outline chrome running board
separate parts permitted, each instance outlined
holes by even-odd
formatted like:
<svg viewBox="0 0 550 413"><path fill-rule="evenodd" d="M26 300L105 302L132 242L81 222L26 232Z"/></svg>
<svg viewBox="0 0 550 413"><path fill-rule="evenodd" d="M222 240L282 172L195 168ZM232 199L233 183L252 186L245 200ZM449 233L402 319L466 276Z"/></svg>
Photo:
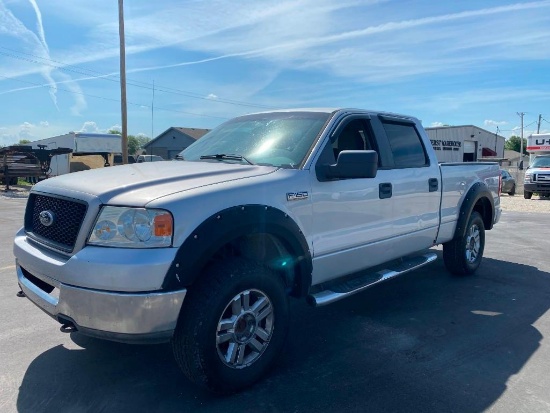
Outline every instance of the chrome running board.
<svg viewBox="0 0 550 413"><path fill-rule="evenodd" d="M382 282L421 267L435 261L437 257L436 253L426 253L426 254L405 259L396 265L389 268L372 273L365 273L356 277L331 286L330 288L307 296L307 302L311 305L317 307L329 304L357 293Z"/></svg>

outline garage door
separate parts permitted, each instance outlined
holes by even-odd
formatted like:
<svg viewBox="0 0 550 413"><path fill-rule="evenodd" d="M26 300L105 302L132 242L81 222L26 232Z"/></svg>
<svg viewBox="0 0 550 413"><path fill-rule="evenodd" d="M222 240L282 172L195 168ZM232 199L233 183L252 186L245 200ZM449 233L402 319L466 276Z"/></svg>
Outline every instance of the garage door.
<svg viewBox="0 0 550 413"><path fill-rule="evenodd" d="M476 142L474 141L469 141L465 140L464 143L464 153L475 153L476 151Z"/></svg>

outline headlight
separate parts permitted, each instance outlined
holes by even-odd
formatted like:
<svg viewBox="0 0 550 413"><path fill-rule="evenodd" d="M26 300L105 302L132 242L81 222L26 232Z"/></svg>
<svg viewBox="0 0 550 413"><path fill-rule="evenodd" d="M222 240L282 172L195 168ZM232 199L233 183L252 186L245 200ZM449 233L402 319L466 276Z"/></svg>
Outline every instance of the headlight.
<svg viewBox="0 0 550 413"><path fill-rule="evenodd" d="M134 248L163 247L171 247L173 230L173 219L171 214L167 211L159 209L135 208L124 207L104 206L101 210L95 223L87 243L93 245Z"/></svg>

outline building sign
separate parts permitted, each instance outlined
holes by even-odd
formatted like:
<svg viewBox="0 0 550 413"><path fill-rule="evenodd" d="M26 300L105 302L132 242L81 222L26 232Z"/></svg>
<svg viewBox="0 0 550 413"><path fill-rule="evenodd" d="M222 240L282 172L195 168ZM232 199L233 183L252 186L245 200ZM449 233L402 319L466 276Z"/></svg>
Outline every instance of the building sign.
<svg viewBox="0 0 550 413"><path fill-rule="evenodd" d="M537 152L550 151L550 134L534 134L528 137L527 146L526 150L529 152Z"/></svg>
<svg viewBox="0 0 550 413"><path fill-rule="evenodd" d="M434 150L451 150L458 151L460 148L462 144L460 141L455 141L435 140L430 140Z"/></svg>

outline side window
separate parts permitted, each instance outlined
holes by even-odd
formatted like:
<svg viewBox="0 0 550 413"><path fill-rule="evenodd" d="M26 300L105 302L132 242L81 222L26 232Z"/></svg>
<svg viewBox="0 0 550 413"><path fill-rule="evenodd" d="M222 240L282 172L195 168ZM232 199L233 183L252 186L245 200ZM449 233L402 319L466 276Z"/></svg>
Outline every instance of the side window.
<svg viewBox="0 0 550 413"><path fill-rule="evenodd" d="M411 124L395 123L386 121L382 123L387 135L393 156L396 169L397 168L420 167L430 165L427 157L420 137L417 132L415 127Z"/></svg>
<svg viewBox="0 0 550 413"><path fill-rule="evenodd" d="M340 132L332 144L332 149L335 161L337 159L340 152L344 150L377 150L376 145L370 125L365 121L361 119L354 119L347 124Z"/></svg>

